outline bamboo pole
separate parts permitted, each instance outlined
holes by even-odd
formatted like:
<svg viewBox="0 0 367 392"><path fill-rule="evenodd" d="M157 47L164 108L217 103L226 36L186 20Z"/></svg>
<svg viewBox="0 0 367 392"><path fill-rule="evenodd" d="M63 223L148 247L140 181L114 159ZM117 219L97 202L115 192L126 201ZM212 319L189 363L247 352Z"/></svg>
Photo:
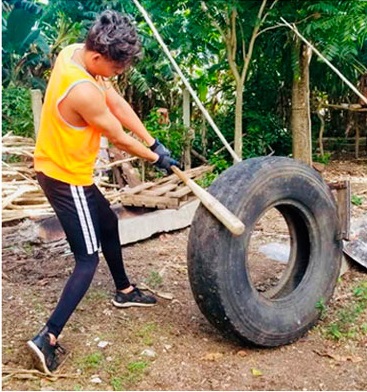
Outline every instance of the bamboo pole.
<svg viewBox="0 0 367 392"><path fill-rule="evenodd" d="M184 75L176 62L170 52L153 23L151 19L146 11L141 5L138 0L132 0L136 6L142 14L147 23L151 29L154 35L177 72L196 103L211 126L226 148L233 158L235 162L240 162L241 160L232 148L223 135L198 97L196 93L192 88L186 77Z"/></svg>

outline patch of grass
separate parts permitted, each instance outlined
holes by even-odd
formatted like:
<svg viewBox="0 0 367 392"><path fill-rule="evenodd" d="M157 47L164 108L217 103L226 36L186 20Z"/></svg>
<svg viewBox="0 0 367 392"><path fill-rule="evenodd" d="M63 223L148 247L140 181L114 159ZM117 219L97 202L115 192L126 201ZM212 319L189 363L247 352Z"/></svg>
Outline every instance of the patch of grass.
<svg viewBox="0 0 367 392"><path fill-rule="evenodd" d="M43 313L45 310L44 304L38 302L34 304L34 309L36 313Z"/></svg>
<svg viewBox="0 0 367 392"><path fill-rule="evenodd" d="M143 361L135 361L129 362L126 366L126 370L122 375L112 377L110 381L112 387L114 391L130 390L133 385L136 384L142 380L146 370L149 365L149 362Z"/></svg>
<svg viewBox="0 0 367 392"><path fill-rule="evenodd" d="M154 342L154 333L157 329L157 327L156 323L146 323L148 324L144 324L141 328L137 330L136 335L141 338L143 343L148 346L152 346Z"/></svg>
<svg viewBox="0 0 367 392"><path fill-rule="evenodd" d="M207 188L217 179L218 175L217 173L209 172L210 173L205 173L202 177L194 181L197 183L197 184L203 188Z"/></svg>
<svg viewBox="0 0 367 392"><path fill-rule="evenodd" d="M33 245L31 243L27 242L23 244L22 243L22 247L27 256L31 256L33 253Z"/></svg>
<svg viewBox="0 0 367 392"><path fill-rule="evenodd" d="M153 322L152 322L144 324L138 331L137 334L141 337L148 333L149 333L153 332L157 330L157 324Z"/></svg>
<svg viewBox="0 0 367 392"><path fill-rule="evenodd" d="M322 155L321 154L315 155L313 155L313 161L321 163L326 165L329 164L332 156L332 154L327 152Z"/></svg>
<svg viewBox="0 0 367 392"><path fill-rule="evenodd" d="M113 377L110 382L112 387L114 391L121 391L123 390L124 380L122 377Z"/></svg>
<svg viewBox="0 0 367 392"><path fill-rule="evenodd" d="M145 361L134 361L136 362L131 362L127 364L127 369L128 371L125 376L125 379L128 384L134 384L142 380L144 373L146 369L149 365L149 363Z"/></svg>
<svg viewBox="0 0 367 392"><path fill-rule="evenodd" d="M338 310L333 318L323 329L323 331L326 337L337 341L347 339L359 339L360 336L364 336L367 330L367 324L359 322L362 315L367 309L367 281L363 281L352 290L352 299L344 304L342 308Z"/></svg>
<svg viewBox="0 0 367 392"><path fill-rule="evenodd" d="M320 318L322 321L325 317L327 312L327 305L325 304L325 300L324 298L320 298L320 300L316 303L315 307L320 311Z"/></svg>
<svg viewBox="0 0 367 392"><path fill-rule="evenodd" d="M131 373L141 373L149 364L148 362L144 361L135 361L127 364L127 370Z"/></svg>
<svg viewBox="0 0 367 392"><path fill-rule="evenodd" d="M109 298L109 294L103 289L91 289L87 294L85 298L85 300L90 301L94 301L94 302L103 300L103 301Z"/></svg>
<svg viewBox="0 0 367 392"><path fill-rule="evenodd" d="M14 349L13 347L7 347L3 348L3 354L8 354L6 355L13 354L15 350Z"/></svg>
<svg viewBox="0 0 367 392"><path fill-rule="evenodd" d="M145 280L146 284L150 287L154 289L159 287L161 286L163 282L163 278L162 277L158 272L154 271L153 270Z"/></svg>
<svg viewBox="0 0 367 392"><path fill-rule="evenodd" d="M100 352L95 352L91 354L90 354L85 357L78 360L77 362L78 366L82 369L95 369L99 367L102 363L104 359L103 354Z"/></svg>
<svg viewBox="0 0 367 392"><path fill-rule="evenodd" d="M353 205L360 206L363 204L363 198L359 196L355 195L352 195L351 200L351 202Z"/></svg>

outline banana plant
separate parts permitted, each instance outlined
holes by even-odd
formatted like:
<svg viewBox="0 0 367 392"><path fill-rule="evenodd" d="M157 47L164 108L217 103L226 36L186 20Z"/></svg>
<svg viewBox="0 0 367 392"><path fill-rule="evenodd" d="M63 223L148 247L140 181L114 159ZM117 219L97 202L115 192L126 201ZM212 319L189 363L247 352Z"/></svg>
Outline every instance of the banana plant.
<svg viewBox="0 0 367 392"><path fill-rule="evenodd" d="M40 68L47 67L49 61L48 56L50 49L40 29L40 20L42 12L42 8L38 5L28 0L12 1L8 0L3 2L2 33L3 49L2 47L3 64L2 75L4 87L11 86L15 86L39 87L39 84L43 85L42 79L38 77Z"/></svg>

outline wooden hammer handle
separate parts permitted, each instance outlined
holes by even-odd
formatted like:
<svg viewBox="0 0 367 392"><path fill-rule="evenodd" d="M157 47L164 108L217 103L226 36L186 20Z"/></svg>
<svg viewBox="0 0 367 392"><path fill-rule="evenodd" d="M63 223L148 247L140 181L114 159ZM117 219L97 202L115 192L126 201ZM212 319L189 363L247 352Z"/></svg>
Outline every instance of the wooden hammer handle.
<svg viewBox="0 0 367 392"><path fill-rule="evenodd" d="M198 198L201 202L222 224L233 234L237 236L242 235L245 229L245 225L231 212L213 196L202 188L192 180L183 172L175 166L171 166L172 171L187 185Z"/></svg>

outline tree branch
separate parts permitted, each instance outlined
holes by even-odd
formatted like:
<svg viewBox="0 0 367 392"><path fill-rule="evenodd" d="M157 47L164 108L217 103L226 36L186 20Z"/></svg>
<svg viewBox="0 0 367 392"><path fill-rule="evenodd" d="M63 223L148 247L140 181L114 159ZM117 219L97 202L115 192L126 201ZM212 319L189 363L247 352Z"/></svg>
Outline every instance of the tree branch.
<svg viewBox="0 0 367 392"><path fill-rule="evenodd" d="M236 23L237 13L236 9L234 9L232 10L231 19L231 28L230 26L231 37L232 57L232 58L235 64L236 62L236 56L237 42Z"/></svg>
<svg viewBox="0 0 367 392"><path fill-rule="evenodd" d="M258 32L257 36L259 36L263 33L267 31L275 29L281 27L288 27L286 24L282 23L278 23L277 25L271 26L264 29ZM312 14L303 19L299 21L293 22L294 25L297 25L304 22L313 17L317 15L316 14ZM273 4L278 1L279 0L275 0L275 1ZM264 22L266 18L264 18L263 21Z"/></svg>
<svg viewBox="0 0 367 392"><path fill-rule="evenodd" d="M276 24L278 25L271 26L259 31L257 35L258 38L262 33L263 33L267 31L275 29L281 27L286 27L286 25L284 24Z"/></svg>
<svg viewBox="0 0 367 392"><path fill-rule="evenodd" d="M227 26L228 33L226 33L215 19L210 13L206 3L202 0L201 5L202 10L207 14L213 25L220 33L225 43L226 47L226 53L230 68L236 80L236 82L240 82L240 77L235 61L235 57L233 58L233 54L231 38L231 27L229 23L229 19L225 18ZM235 56L235 50L234 55Z"/></svg>
<svg viewBox="0 0 367 392"><path fill-rule="evenodd" d="M257 19L259 20L257 21L263 22L263 20L261 19L264 12L265 6L266 8L267 0L263 0L263 1L259 10ZM266 19L267 15L267 13L264 18L264 20ZM274 0L276 1L272 4L276 3L277 0Z"/></svg>
<svg viewBox="0 0 367 392"><path fill-rule="evenodd" d="M246 78L249 66L253 51L256 38L262 22L263 21L262 16L264 12L267 2L267 0L263 0L259 10L256 23L254 27L252 35L249 43L247 55L246 53L245 57L245 61L243 69L241 74L241 78L242 84L246 79Z"/></svg>
<svg viewBox="0 0 367 392"><path fill-rule="evenodd" d="M279 0L274 0L270 7L269 6L269 11L273 9L277 3L278 1ZM269 12L267 12L264 16L261 22L262 25L266 20L269 14Z"/></svg>

